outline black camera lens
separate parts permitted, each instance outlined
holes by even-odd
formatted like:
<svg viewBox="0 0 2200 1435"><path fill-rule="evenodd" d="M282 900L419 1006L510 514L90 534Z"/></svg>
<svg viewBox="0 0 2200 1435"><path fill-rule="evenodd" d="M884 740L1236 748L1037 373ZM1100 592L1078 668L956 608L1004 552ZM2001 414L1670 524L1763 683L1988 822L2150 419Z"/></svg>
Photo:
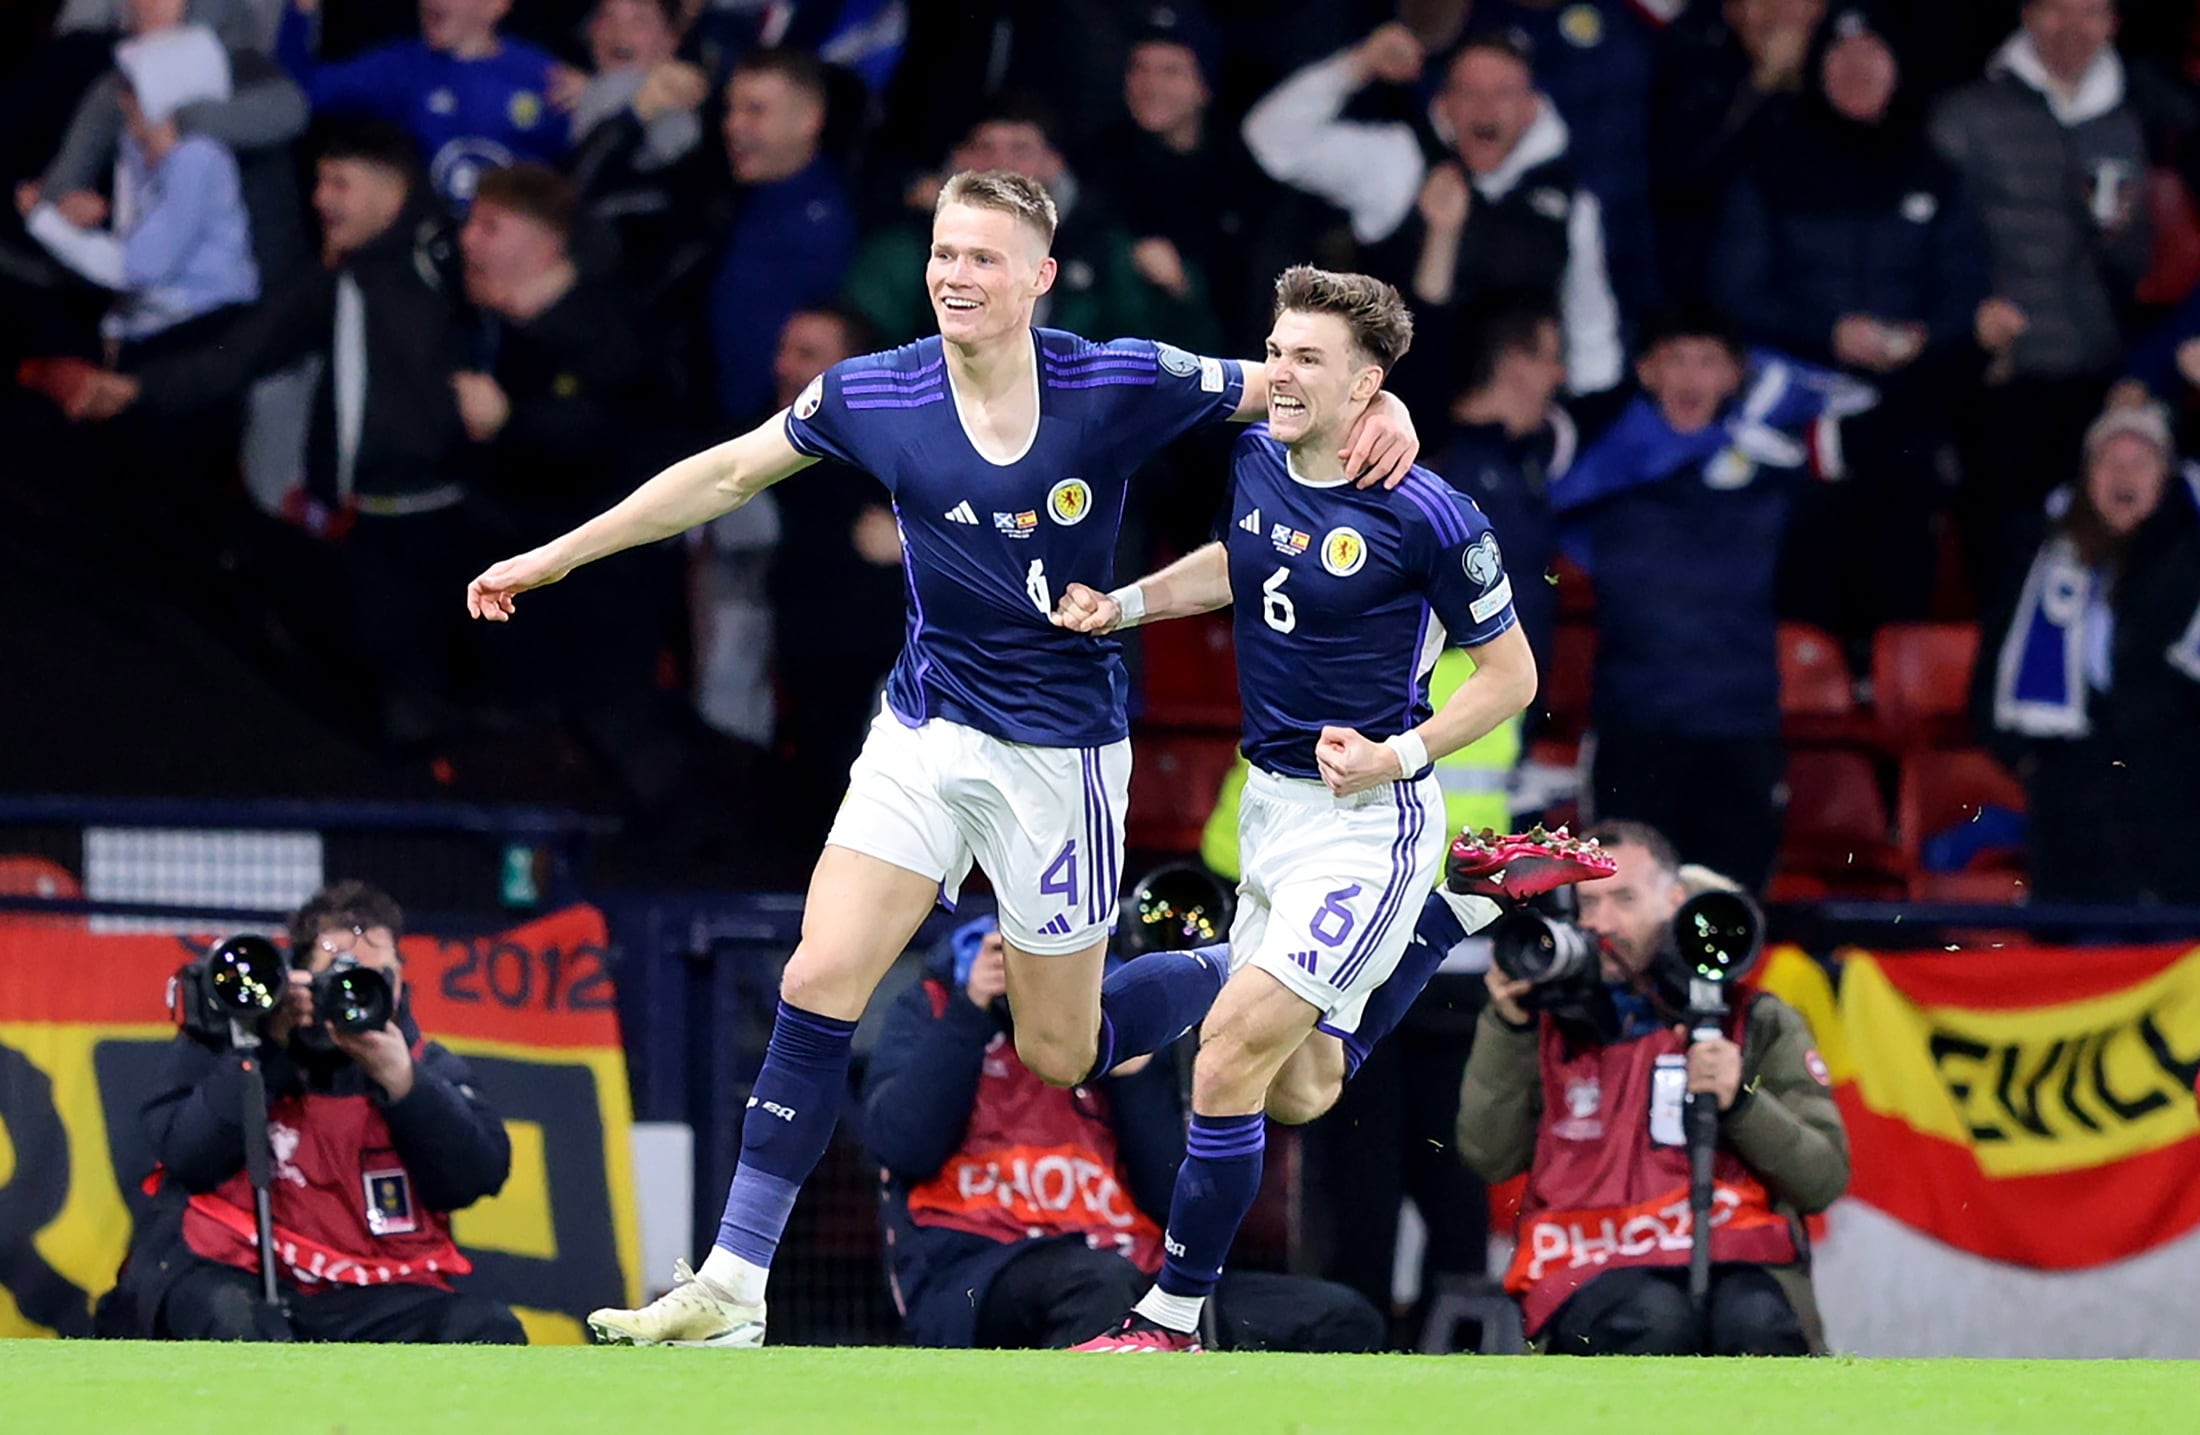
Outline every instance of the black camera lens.
<svg viewBox="0 0 2200 1435"><path fill-rule="evenodd" d="M269 1014L280 1003L287 980L286 967L279 951L268 938L248 935L229 938L210 951L206 961L208 998L224 1017L249 1021Z"/></svg>
<svg viewBox="0 0 2200 1435"><path fill-rule="evenodd" d="M1493 963L1508 977L1542 988L1582 981L1597 970L1597 943L1579 928L1527 911L1518 911L1501 918L1490 930Z"/></svg>
<svg viewBox="0 0 2200 1435"><path fill-rule="evenodd" d="M1699 980L1722 983L1738 981L1746 975L1760 951L1762 926L1754 905L1740 894L1710 890L1686 901L1675 916L1674 933L1682 963L1690 975Z"/></svg>
<svg viewBox="0 0 2200 1435"><path fill-rule="evenodd" d="M349 1034L378 1029L387 1024L394 1012L394 997L389 981L381 969L360 964L346 953L313 977L312 986L316 1019L331 1030Z"/></svg>
<svg viewBox="0 0 2200 1435"><path fill-rule="evenodd" d="M1131 897L1117 943L1119 954L1130 958L1150 951L1183 949L1221 942L1228 930L1232 897L1226 886L1206 870L1188 865L1167 866L1143 879Z"/></svg>

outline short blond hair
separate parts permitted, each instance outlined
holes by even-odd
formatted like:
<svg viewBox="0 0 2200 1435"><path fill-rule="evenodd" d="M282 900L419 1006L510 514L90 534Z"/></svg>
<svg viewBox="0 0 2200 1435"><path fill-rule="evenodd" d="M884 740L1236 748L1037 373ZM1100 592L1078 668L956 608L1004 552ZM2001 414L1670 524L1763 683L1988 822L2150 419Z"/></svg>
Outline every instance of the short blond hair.
<svg viewBox="0 0 2200 1435"><path fill-rule="evenodd" d="M1335 272L1300 264L1284 271L1276 283L1275 315L1279 317L1286 312L1335 315L1347 325L1353 344L1387 375L1410 348L1414 325L1411 312L1396 287L1364 274Z"/></svg>
<svg viewBox="0 0 2200 1435"><path fill-rule="evenodd" d="M964 171L953 174L941 188L935 207L935 214L952 204L1004 212L1033 228L1050 250L1058 225L1058 213L1054 202L1042 184L1023 175L1008 170Z"/></svg>

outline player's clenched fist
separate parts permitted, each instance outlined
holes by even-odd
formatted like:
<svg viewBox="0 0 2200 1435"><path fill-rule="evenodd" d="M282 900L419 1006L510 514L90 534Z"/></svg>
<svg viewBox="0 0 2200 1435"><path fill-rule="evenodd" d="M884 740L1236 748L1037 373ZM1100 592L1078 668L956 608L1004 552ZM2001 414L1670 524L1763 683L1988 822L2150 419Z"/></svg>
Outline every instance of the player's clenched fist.
<svg viewBox="0 0 2200 1435"><path fill-rule="evenodd" d="M1316 760L1325 783L1337 797L1350 796L1401 779L1400 758L1389 746L1371 741L1352 728L1324 727L1316 748Z"/></svg>
<svg viewBox="0 0 2200 1435"><path fill-rule="evenodd" d="M1119 603L1112 597L1080 583L1072 582L1066 587L1051 616L1054 625L1073 631L1091 634L1105 634L1113 630L1120 621L1122 611Z"/></svg>
<svg viewBox="0 0 2200 1435"><path fill-rule="evenodd" d="M561 564L546 549L538 548L494 565L471 582L467 591L468 611L474 618L492 621L508 621L514 610L514 599L518 594L559 581L570 571L570 565Z"/></svg>

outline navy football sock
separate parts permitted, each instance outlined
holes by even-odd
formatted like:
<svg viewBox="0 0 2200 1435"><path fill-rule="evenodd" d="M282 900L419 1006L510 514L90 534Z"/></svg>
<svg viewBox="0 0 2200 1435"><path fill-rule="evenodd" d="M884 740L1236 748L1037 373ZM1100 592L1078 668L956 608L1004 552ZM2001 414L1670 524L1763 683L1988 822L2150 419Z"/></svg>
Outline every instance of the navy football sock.
<svg viewBox="0 0 2200 1435"><path fill-rule="evenodd" d="M743 1122L741 1155L725 1206L715 1246L760 1267L769 1267L801 1186L823 1155L836 1124L844 1094L855 1023L802 1011L782 1001Z"/></svg>
<svg viewBox="0 0 2200 1435"><path fill-rule="evenodd" d="M1185 1158L1178 1171L1165 1239L1165 1258L1155 1289L1170 1300L1149 1302L1141 1307L1149 1316L1180 1329L1192 1328L1182 1320L1187 1313L1196 1324L1196 1303L1212 1293L1230 1247L1260 1188L1266 1129L1261 1114L1212 1118L1194 1113L1187 1136Z"/></svg>
<svg viewBox="0 0 2200 1435"><path fill-rule="evenodd" d="M1101 998L1102 1015L1095 1064L1085 1079L1094 1080L1122 1062L1166 1047L1204 1019L1228 975L1227 946L1219 944L1190 950L1151 952L1120 965L1103 983Z"/></svg>
<svg viewBox="0 0 2200 1435"><path fill-rule="evenodd" d="M1356 1032L1341 1037L1347 1065L1347 1080L1356 1073L1374 1046L1398 1025L1430 981L1446 955L1459 942L1493 922L1502 910L1494 903L1479 897L1433 892L1426 899L1412 938L1393 973L1369 996Z"/></svg>

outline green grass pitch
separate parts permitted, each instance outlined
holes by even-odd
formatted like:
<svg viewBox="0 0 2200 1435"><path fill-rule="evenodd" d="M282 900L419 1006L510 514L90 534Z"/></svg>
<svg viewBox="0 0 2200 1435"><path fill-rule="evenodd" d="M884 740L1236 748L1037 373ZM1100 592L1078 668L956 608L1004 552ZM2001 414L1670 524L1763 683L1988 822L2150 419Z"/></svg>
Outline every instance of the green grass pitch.
<svg viewBox="0 0 2200 1435"><path fill-rule="evenodd" d="M1591 1431L1630 1435L1924 1431L2136 1435L2200 1428L2200 1363L1893 1361L1580 1361L1459 1357L1132 1356L781 1348L755 1352L563 1348L284 1347L0 1341L0 1430L15 1435L56 1432L407 1435L584 1432L588 1435L739 1435L753 1431L1055 1435L1257 1435L1261 1432L1428 1431L1456 1435L1561 1435Z"/></svg>

